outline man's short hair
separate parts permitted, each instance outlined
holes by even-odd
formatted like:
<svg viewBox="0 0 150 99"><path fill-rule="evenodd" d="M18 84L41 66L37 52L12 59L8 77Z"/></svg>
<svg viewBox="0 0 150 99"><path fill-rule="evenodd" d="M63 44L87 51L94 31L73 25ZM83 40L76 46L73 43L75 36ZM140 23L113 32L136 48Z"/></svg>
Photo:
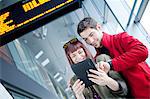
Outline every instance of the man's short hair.
<svg viewBox="0 0 150 99"><path fill-rule="evenodd" d="M92 18L91 17L87 17L85 18L79 22L77 29L77 32L80 36L80 33L84 31L84 30L88 28L92 28L96 29L97 22Z"/></svg>

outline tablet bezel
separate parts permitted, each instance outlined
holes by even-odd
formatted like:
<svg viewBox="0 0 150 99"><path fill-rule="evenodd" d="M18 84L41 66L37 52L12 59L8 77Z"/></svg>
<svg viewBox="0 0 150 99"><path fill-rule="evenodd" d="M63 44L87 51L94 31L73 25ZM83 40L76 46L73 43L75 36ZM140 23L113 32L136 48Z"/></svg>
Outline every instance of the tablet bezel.
<svg viewBox="0 0 150 99"><path fill-rule="evenodd" d="M86 87L90 86L94 84L96 84L88 79L88 74L89 72L90 74L89 69L92 69L97 70L95 66L95 62L89 58L87 58L87 59L83 61L76 64L71 65L72 71L74 72L78 79L79 79L84 82L85 86Z"/></svg>

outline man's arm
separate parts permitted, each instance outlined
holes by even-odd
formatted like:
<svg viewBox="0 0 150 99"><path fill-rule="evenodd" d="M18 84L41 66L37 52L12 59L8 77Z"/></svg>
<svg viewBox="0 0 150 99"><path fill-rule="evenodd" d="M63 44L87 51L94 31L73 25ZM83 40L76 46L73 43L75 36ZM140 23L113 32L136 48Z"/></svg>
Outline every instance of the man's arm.
<svg viewBox="0 0 150 99"><path fill-rule="evenodd" d="M112 59L111 64L112 62L113 69L117 71L121 71L125 69L132 68L132 67L137 65L137 64L142 62L145 61L148 56L148 51L146 47L146 46L143 45L140 41L136 39L131 36L130 37L127 33L123 33L121 34L117 34L119 35L114 38L117 40L114 40L115 47L116 46L119 48L116 50L120 51L120 48L122 52L123 51L125 52L121 55Z"/></svg>

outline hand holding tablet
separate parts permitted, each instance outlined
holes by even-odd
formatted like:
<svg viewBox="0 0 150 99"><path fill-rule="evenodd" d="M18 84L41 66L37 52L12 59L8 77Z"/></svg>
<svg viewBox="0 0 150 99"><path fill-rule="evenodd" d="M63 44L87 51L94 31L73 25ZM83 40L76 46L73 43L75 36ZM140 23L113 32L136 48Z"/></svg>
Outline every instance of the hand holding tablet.
<svg viewBox="0 0 150 99"><path fill-rule="evenodd" d="M71 67L73 71L80 80L81 80L85 83L85 87L91 86L92 85L96 83L94 83L88 79L88 74L90 73L89 69L92 69L97 70L95 66L95 64L91 59L87 58L87 59L83 61L76 64L71 65Z"/></svg>

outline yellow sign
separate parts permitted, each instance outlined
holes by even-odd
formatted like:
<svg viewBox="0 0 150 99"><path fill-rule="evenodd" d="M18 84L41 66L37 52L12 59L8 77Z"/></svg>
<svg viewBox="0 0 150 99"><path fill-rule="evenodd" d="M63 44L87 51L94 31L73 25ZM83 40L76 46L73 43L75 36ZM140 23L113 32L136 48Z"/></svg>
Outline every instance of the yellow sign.
<svg viewBox="0 0 150 99"><path fill-rule="evenodd" d="M14 20L10 19L12 20L7 20L9 19L7 18L11 19L9 18L10 16L10 12L7 12L1 15L0 16L0 36L6 34L6 33L11 31L26 24L35 20L41 17L54 11L55 10L56 10L66 5L67 4L71 3L72 2L76 0L66 0L66 1L55 6L54 7L47 10L28 19L20 23L16 24L15 25ZM23 12L24 11L26 12L23 14L30 12L28 11L35 10L33 9L44 4L51 1L52 0L38 0L38 3L37 0L33 0L29 2L22 5Z"/></svg>
<svg viewBox="0 0 150 99"><path fill-rule="evenodd" d="M4 32L8 32L14 29L15 27L15 25L10 25L12 26L8 25L14 21L12 20L10 20L6 22L4 22L7 18L8 16L9 18L9 14L11 13L8 12L4 13L4 14L0 16L0 35L2 35L6 33Z"/></svg>
<svg viewBox="0 0 150 99"><path fill-rule="evenodd" d="M36 0L32 0L32 1L27 3L23 5L22 6L25 12L26 12L35 8L47 2L52 1L50 0L38 0L38 3Z"/></svg>

